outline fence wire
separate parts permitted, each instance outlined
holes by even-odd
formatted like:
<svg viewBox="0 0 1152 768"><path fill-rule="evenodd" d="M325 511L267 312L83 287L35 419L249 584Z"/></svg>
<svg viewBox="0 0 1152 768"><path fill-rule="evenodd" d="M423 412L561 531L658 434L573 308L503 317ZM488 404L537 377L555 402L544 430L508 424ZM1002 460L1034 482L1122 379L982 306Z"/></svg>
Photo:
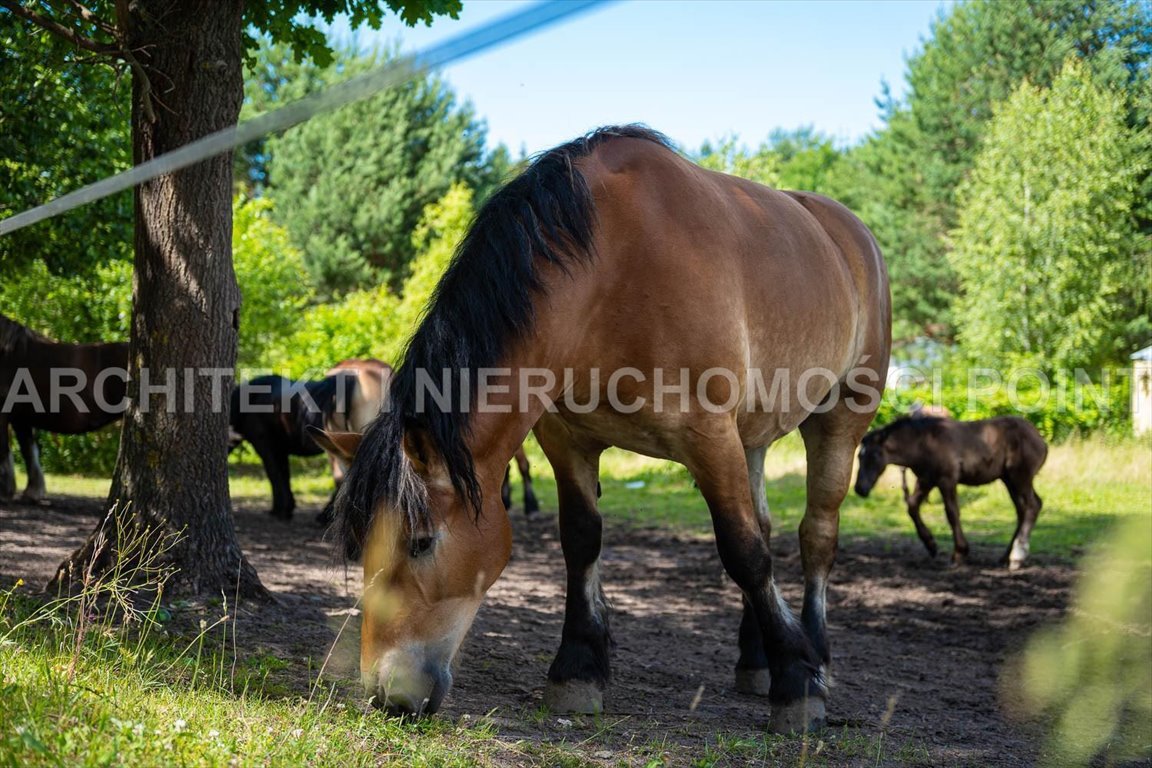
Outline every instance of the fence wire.
<svg viewBox="0 0 1152 768"><path fill-rule="evenodd" d="M230 150L268 134L281 131L304 122L315 116L371 96L444 66L526 35L614 0L550 0L495 20L475 30L463 33L416 53L401 57L378 68L242 123L211 134L113 176L108 177L38 206L0 221L0 236L7 234Z"/></svg>

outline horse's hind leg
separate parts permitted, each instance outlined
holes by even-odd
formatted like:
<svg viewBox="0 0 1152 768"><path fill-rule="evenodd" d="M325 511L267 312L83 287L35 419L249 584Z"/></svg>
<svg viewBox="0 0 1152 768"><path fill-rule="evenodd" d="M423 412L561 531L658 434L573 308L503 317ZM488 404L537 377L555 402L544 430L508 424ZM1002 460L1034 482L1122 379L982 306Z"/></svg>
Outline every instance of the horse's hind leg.
<svg viewBox="0 0 1152 768"><path fill-rule="evenodd" d="M807 502L799 533L805 584L802 623L809 639L822 662L827 665L831 658L826 626L826 597L827 581L837 553L840 508L849 487L856 448L873 416L870 412L861 413L849 406L848 401L840 400L829 411L811 414L800 426L807 457Z"/></svg>
<svg viewBox="0 0 1152 768"><path fill-rule="evenodd" d="M759 628L771 680L768 695L772 710L770 726L775 732L786 732L821 727L824 719L824 700L827 694L821 663L802 627L780 594L774 581L771 554L757 515L748 481L747 459L736 430L718 434L716 429L703 428L697 431L700 435L718 435L712 439L696 441L686 463L709 507L716 535L717 548L726 571L741 589Z"/></svg>
<svg viewBox="0 0 1152 768"><path fill-rule="evenodd" d="M42 501L46 495L46 488L45 479L39 456L39 447L37 443L35 431L31 426L15 424L13 426L24 460L28 476L27 486L23 494L24 499L30 501Z"/></svg>
<svg viewBox="0 0 1152 768"><path fill-rule="evenodd" d="M584 450L572 443L563 424L545 417L535 428L538 439L555 471L559 505L559 527L567 574L565 616L560 647L549 671L543 702L551 710L557 712L600 713L603 708L603 690L610 678L609 653L611 643L606 605L599 577L602 522L597 506L597 488L600 448Z"/></svg>
<svg viewBox="0 0 1152 768"><path fill-rule="evenodd" d="M1017 526L1009 547L1000 562L1011 570L1019 569L1030 554L1030 535L1042 507L1042 499L1036 493L1032 484L1032 478L1026 477L1018 478L1006 477L1004 481L1014 504L1017 516Z"/></svg>
<svg viewBox="0 0 1152 768"><path fill-rule="evenodd" d="M768 660L765 652L764 641L756 615L746 596L743 600L743 613L738 636L739 655L735 672L735 687L739 692L757 695L769 695L771 681ZM752 502L765 543L770 542L771 518L765 493L764 462L767 446L745 451Z"/></svg>
<svg viewBox="0 0 1152 768"><path fill-rule="evenodd" d="M530 464L522 445L517 451L514 457L523 482L524 490L524 509L525 515L531 517L539 512L539 505L533 489L530 473Z"/></svg>

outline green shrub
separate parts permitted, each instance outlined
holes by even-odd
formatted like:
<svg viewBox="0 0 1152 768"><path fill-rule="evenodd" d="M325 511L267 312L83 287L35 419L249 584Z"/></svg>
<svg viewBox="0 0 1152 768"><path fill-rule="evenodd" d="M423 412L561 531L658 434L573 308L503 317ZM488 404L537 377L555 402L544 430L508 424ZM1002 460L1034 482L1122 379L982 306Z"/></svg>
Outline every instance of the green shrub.
<svg viewBox="0 0 1152 768"><path fill-rule="evenodd" d="M408 339L418 324L439 280L450 261L473 216L473 194L468 187L456 183L441 200L426 207L420 224L413 234L413 245L418 255L412 265L412 274L405 283L402 297L398 297L385 285L348 293L338 301L312 306L280 327L295 329L269 345L257 367L295 378L317 378L335 363L348 358L376 357L394 365L398 363ZM244 371L245 377L255 371Z"/></svg>
<svg viewBox="0 0 1152 768"><path fill-rule="evenodd" d="M286 231L270 219L271 203L266 199L253 200L238 200L234 206L233 235L232 242L234 267L242 298L237 366L242 367L258 366L278 340L291 333L300 325L302 310L313 297L302 255L291 243Z"/></svg>
<svg viewBox="0 0 1152 768"><path fill-rule="evenodd" d="M1004 383L995 385L973 372L973 388L968 386L969 377L961 370L946 368L934 375L937 383L927 382L913 386L886 390L873 424L880 426L909 413L916 404L945 406L957 419L971 420L1003 415L1019 415L1033 423L1045 438L1051 441L1061 441L1074 436L1097 432L1115 435L1127 434L1131 428L1129 410L1130 378L1115 371L1105 371L1099 382L1089 382L1087 378L1064 374L1053 376L1044 384L1034 375L1007 376Z"/></svg>

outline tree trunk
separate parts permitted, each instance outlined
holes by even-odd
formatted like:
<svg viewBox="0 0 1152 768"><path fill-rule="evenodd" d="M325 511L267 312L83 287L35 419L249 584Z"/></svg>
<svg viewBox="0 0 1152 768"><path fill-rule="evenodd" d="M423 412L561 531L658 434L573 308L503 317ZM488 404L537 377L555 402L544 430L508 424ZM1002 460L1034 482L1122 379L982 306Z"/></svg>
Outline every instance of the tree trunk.
<svg viewBox="0 0 1152 768"><path fill-rule="evenodd" d="M232 160L230 152L139 186L135 193L135 270L130 361L130 404L124 416L117 465L104 519L85 544L61 566L54 581L63 586L139 562L130 538L143 528L160 535L179 537L159 562L174 571L165 588L165 594L268 595L241 552L233 525L227 475L228 398L236 356L240 296L232 264ZM118 21L128 29L128 42L147 75L134 71L132 128L134 159L137 164L237 122L242 99L242 0L136 0Z"/></svg>

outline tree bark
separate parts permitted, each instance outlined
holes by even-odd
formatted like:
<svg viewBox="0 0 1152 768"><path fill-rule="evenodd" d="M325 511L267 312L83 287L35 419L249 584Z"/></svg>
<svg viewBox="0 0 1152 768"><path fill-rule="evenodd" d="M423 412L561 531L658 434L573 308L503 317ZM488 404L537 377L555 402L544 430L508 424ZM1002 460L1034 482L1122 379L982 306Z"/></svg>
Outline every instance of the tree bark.
<svg viewBox="0 0 1152 768"><path fill-rule="evenodd" d="M104 519L82 547L62 564L55 579L57 587L74 587L77 581L107 573L133 549L127 536L138 536L141 528L179 539L160 559L173 573L165 587L165 595L226 594L264 597L268 594L240 549L232 520L227 471L228 400L236 356L240 296L232 264L232 158L229 152L139 186L135 193L135 270L130 361L129 406L124 416L117 465ZM132 128L134 161L140 163L237 122L242 99L242 0L135 0L118 20L142 68L134 71Z"/></svg>

